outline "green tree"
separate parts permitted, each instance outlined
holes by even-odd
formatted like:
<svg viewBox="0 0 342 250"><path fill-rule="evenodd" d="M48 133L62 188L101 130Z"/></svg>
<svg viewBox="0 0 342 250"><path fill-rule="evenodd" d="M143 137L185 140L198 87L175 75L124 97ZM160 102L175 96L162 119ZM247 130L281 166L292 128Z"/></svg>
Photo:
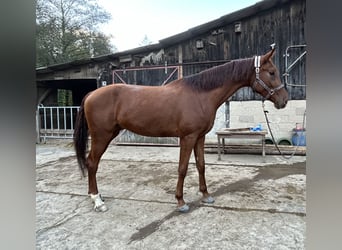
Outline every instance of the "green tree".
<svg viewBox="0 0 342 250"><path fill-rule="evenodd" d="M37 0L36 11L36 67L62 63L79 59L111 53L117 50L115 47L110 45L110 36L107 36L99 31L99 25L106 23L111 19L111 15L98 5L96 0Z"/></svg>
<svg viewBox="0 0 342 250"><path fill-rule="evenodd" d="M139 43L139 46L144 46L149 45L153 43L148 37L145 33L144 39L143 37L142 41Z"/></svg>

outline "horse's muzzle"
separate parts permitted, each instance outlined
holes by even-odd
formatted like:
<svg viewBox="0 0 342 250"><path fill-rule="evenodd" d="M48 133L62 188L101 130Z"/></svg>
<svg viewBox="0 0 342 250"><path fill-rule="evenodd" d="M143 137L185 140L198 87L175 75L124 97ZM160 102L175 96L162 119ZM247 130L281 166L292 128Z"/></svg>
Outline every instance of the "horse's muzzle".
<svg viewBox="0 0 342 250"><path fill-rule="evenodd" d="M288 100L288 98L283 98L285 99L281 99L274 102L274 104L275 108L280 109L282 109L286 107Z"/></svg>

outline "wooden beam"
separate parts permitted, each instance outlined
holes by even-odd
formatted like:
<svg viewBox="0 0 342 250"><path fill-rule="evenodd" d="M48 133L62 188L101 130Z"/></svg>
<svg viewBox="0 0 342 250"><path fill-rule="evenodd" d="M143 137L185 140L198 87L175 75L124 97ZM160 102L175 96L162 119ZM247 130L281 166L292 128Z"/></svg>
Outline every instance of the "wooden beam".
<svg viewBox="0 0 342 250"><path fill-rule="evenodd" d="M248 144L244 145L242 144L240 145L225 145L224 149L224 153L227 154L261 154L262 152L262 145L258 144ZM285 155L291 155L294 151L296 155L306 156L306 148L305 146L301 146L283 145L278 145L279 148L281 152ZM279 153L275 146L275 145L266 144L265 147L265 151L266 155L279 155ZM217 154L218 153L217 148L217 144L215 143L211 143L213 144L206 144L205 147L205 153L213 153Z"/></svg>

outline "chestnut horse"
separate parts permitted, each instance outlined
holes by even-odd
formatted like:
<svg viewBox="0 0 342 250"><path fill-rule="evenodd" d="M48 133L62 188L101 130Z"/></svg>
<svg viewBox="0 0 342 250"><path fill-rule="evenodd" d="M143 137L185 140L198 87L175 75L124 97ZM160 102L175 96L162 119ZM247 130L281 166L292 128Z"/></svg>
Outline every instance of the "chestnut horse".
<svg viewBox="0 0 342 250"><path fill-rule="evenodd" d="M213 126L217 108L239 89L243 87L252 87L254 91L273 102L277 109L285 108L289 96L280 79L278 71L272 60L274 48L264 55L245 59L235 60L174 81L164 86L142 86L123 84L114 84L99 88L85 96L80 107L75 127L74 138L74 143L78 162L83 175L88 171L88 193L95 204L94 211L106 211L107 209L98 191L96 177L99 161L112 139L116 137L123 128L141 135L159 137L180 137L180 152L178 170L178 178L175 196L178 202L177 208L181 212L186 212L190 209L183 199L183 185L187 172L189 159L193 149L199 176L199 189L203 195L202 202L213 203L214 199L208 194L205 177L204 144L206 134ZM86 156L88 135L91 135L91 147L87 158Z"/></svg>

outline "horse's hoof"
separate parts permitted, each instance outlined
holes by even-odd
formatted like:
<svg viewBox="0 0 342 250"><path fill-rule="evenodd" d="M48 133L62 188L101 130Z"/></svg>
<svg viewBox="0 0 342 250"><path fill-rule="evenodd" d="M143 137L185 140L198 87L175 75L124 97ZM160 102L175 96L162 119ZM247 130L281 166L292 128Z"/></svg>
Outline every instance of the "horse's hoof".
<svg viewBox="0 0 342 250"><path fill-rule="evenodd" d="M104 204L98 206L94 206L94 210L97 212L104 212L108 210L107 206Z"/></svg>
<svg viewBox="0 0 342 250"><path fill-rule="evenodd" d="M211 204L215 202L214 198L212 196L208 196L208 197L202 199L202 202L206 203Z"/></svg>
<svg viewBox="0 0 342 250"><path fill-rule="evenodd" d="M94 204L95 204L94 206L94 210L97 212L104 212L108 210L108 209L104 203L102 196L99 194L93 195L95 194L90 194L91 199Z"/></svg>
<svg viewBox="0 0 342 250"><path fill-rule="evenodd" d="M178 211L184 213L188 212L189 210L189 206L186 204L182 205L184 206L178 207Z"/></svg>

